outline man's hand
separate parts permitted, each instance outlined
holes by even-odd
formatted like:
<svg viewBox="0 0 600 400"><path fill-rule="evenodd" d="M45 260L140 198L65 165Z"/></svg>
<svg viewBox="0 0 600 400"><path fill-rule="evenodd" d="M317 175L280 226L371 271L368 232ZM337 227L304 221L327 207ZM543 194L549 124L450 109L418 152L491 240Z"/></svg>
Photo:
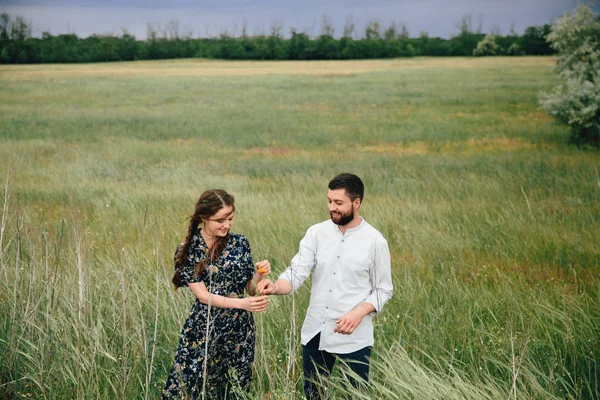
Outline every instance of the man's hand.
<svg viewBox="0 0 600 400"><path fill-rule="evenodd" d="M257 290L259 294L264 295L283 295L290 294L293 290L292 284L284 279L279 279L274 283L268 279L262 279L257 285Z"/></svg>
<svg viewBox="0 0 600 400"><path fill-rule="evenodd" d="M345 334L348 335L353 333L356 328L361 322L363 317L362 313L355 309L351 311L336 321L337 326L334 330L335 333Z"/></svg>
<svg viewBox="0 0 600 400"><path fill-rule="evenodd" d="M260 295L269 295L276 294L276 287L274 283L268 279L262 279L257 285L257 290Z"/></svg>
<svg viewBox="0 0 600 400"><path fill-rule="evenodd" d="M349 312L341 318L336 321L337 326L334 330L335 333L346 334L348 335L353 333L355 329L359 326L363 318L367 315L375 311L374 307L370 302L365 302L359 306Z"/></svg>

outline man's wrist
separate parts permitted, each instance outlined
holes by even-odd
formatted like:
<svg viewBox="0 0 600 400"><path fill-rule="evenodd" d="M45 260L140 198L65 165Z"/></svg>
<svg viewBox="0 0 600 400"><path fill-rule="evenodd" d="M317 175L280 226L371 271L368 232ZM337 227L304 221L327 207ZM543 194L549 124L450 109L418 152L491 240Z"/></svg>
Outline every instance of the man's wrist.
<svg viewBox="0 0 600 400"><path fill-rule="evenodd" d="M376 312L376 310L372 303L366 301L359 307L360 309L360 313L362 318L366 317L366 316Z"/></svg>

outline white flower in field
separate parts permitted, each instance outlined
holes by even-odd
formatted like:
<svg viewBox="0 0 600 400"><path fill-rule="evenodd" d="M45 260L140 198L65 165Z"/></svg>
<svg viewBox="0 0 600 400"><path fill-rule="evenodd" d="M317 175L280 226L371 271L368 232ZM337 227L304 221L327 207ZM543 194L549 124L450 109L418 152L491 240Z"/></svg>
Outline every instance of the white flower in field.
<svg viewBox="0 0 600 400"><path fill-rule="evenodd" d="M106 203L105 207L106 205L107 209L109 207L109 203Z"/></svg>

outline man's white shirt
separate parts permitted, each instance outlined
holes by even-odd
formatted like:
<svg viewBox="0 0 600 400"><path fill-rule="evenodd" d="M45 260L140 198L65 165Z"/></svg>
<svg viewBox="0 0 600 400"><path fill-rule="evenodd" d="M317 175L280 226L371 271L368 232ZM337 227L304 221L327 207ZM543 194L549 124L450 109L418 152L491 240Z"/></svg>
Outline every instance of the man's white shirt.
<svg viewBox="0 0 600 400"><path fill-rule="evenodd" d="M387 241L377 230L361 218L361 224L342 233L338 226L330 220L314 225L308 229L299 246L299 251L292 260L290 266L278 278L288 280L292 285L292 294L312 274L312 284L310 302L301 333L301 341L304 346L317 334L321 332L319 349L338 354L347 354L374 345L372 315L366 315L352 334L346 335L334 332L337 320L358 306L366 302L372 303L377 314L392 296L393 288L391 276L390 254Z"/></svg>

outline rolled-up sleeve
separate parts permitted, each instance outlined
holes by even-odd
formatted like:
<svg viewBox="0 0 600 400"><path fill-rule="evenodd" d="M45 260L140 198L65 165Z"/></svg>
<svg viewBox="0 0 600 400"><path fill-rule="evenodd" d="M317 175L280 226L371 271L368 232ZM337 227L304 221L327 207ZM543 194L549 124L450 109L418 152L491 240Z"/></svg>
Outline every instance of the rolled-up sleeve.
<svg viewBox="0 0 600 400"><path fill-rule="evenodd" d="M379 313L383 307L391 298L393 294L393 288L391 272L391 259L387 240L382 236L377 235L373 248L373 261L370 267L371 292L369 296L365 301L371 303L375 309L375 313Z"/></svg>
<svg viewBox="0 0 600 400"><path fill-rule="evenodd" d="M298 253L293 258L290 265L279 277L279 279L284 279L291 283L292 287L292 291L290 294L300 287L309 276L316 263L316 251L315 234L314 229L309 228L304 237L300 242Z"/></svg>

